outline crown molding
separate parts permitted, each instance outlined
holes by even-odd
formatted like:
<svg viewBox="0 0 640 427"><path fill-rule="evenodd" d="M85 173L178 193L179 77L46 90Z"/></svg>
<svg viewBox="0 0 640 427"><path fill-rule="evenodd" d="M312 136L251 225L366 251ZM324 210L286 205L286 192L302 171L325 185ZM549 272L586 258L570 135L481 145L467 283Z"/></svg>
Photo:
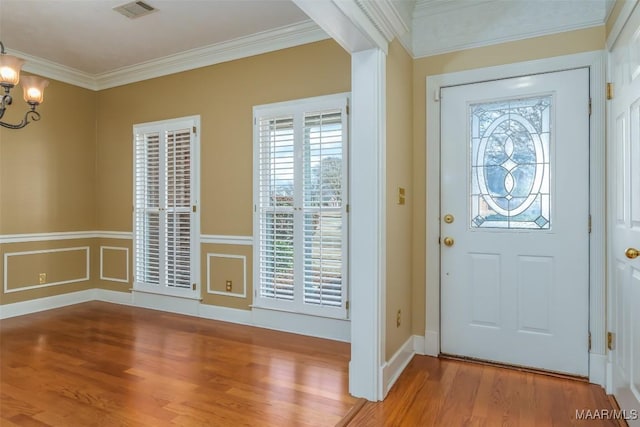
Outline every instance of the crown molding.
<svg viewBox="0 0 640 427"><path fill-rule="evenodd" d="M41 58L37 57L15 50L7 50L7 53L20 57L26 61L23 67L23 70L34 74L91 90L98 90L95 75L88 73Z"/></svg>
<svg viewBox="0 0 640 427"><path fill-rule="evenodd" d="M266 31L224 42L187 51L173 55L104 73L96 74L87 73L46 60L16 51L10 52L28 61L25 65L24 70L42 76L96 91L207 66L323 40L330 38L322 29L312 21L308 20L303 22Z"/></svg>
<svg viewBox="0 0 640 427"><path fill-rule="evenodd" d="M370 1L356 0L359 6L373 23L390 43L395 37L399 37L408 32L410 28L410 23L406 22L394 4L389 0Z"/></svg>
<svg viewBox="0 0 640 427"><path fill-rule="evenodd" d="M155 60L96 75L96 81L98 90L110 88L149 79L230 61L242 58L323 40L330 37L311 20L299 23L208 46L187 51Z"/></svg>

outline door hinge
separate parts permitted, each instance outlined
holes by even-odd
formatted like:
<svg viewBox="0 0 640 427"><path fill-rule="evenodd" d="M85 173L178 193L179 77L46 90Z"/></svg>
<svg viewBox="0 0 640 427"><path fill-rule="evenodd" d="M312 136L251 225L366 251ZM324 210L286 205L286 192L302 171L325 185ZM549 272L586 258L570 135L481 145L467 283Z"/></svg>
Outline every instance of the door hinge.
<svg viewBox="0 0 640 427"><path fill-rule="evenodd" d="M611 332L608 332L607 335L607 348L610 350L614 350L615 348L615 334Z"/></svg>
<svg viewBox="0 0 640 427"><path fill-rule="evenodd" d="M606 86L606 99L609 100L613 99L614 95L614 84L612 83L607 83Z"/></svg>
<svg viewBox="0 0 640 427"><path fill-rule="evenodd" d="M192 286L192 290L195 291L196 289L196 283L193 283Z"/></svg>
<svg viewBox="0 0 640 427"><path fill-rule="evenodd" d="M588 334L588 350L590 351L592 347L592 336L590 331Z"/></svg>
<svg viewBox="0 0 640 427"><path fill-rule="evenodd" d="M349 213L350 211L350 205L348 204L346 204L346 213Z"/></svg>
<svg viewBox="0 0 640 427"><path fill-rule="evenodd" d="M346 301L345 306L347 311L349 310L350 306L350 302L348 301Z"/></svg>
<svg viewBox="0 0 640 427"><path fill-rule="evenodd" d="M348 103L346 105L346 114L349 115L350 113L350 107Z"/></svg>
<svg viewBox="0 0 640 427"><path fill-rule="evenodd" d="M196 205L193 205L192 208L192 212L195 213L197 212L197 208Z"/></svg>
<svg viewBox="0 0 640 427"><path fill-rule="evenodd" d="M592 218L591 213L588 218L588 233L591 234L592 230Z"/></svg>
<svg viewBox="0 0 640 427"><path fill-rule="evenodd" d="M197 132L197 127L195 126L193 126L192 131L195 135Z"/></svg>
<svg viewBox="0 0 640 427"><path fill-rule="evenodd" d="M589 102L588 106L589 116L593 115L592 114L592 100L593 99L589 98Z"/></svg>

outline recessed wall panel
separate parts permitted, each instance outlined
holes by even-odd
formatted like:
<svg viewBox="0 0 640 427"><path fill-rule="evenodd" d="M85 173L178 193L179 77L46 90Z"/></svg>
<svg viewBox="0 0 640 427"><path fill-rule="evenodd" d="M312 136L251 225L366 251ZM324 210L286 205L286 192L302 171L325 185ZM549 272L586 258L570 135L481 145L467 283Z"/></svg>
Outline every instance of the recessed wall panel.
<svg viewBox="0 0 640 427"><path fill-rule="evenodd" d="M110 281L128 283L129 281L129 250L125 247L100 246L100 279Z"/></svg>
<svg viewBox="0 0 640 427"><path fill-rule="evenodd" d="M631 379L632 386L631 387L637 398L640 400L640 310L638 310L638 306L640 303L640 270L634 269L633 268L631 276L631 299L633 302L634 309L631 313L631 329L630 333L632 338L630 344L632 346L630 359L632 364L631 369L632 376Z"/></svg>
<svg viewBox="0 0 640 427"><path fill-rule="evenodd" d="M478 326L485 326L500 327L500 313L501 299L500 294L501 282L500 269L501 257L497 254L473 254L469 254L471 270L470 275L470 281L472 296L472 315L471 324Z"/></svg>
<svg viewBox="0 0 640 427"><path fill-rule="evenodd" d="M66 248L4 253L4 287L5 293L17 292L26 290L85 281L90 279L90 251L89 247Z"/></svg>
<svg viewBox="0 0 640 427"><path fill-rule="evenodd" d="M230 296L242 298L246 298L246 257L241 255L210 253L207 256L207 292L211 294Z"/></svg>
<svg viewBox="0 0 640 427"><path fill-rule="evenodd" d="M632 228L640 228L640 144L632 143L630 146L630 155L631 157L629 170L630 176L630 210L631 224ZM630 141L637 141L640 136L640 98L631 106L630 121Z"/></svg>
<svg viewBox="0 0 640 427"><path fill-rule="evenodd" d="M619 224L625 224L626 201L625 199L627 184L625 177L626 175L627 142L626 135L626 115L622 114L616 118L615 127L615 155L616 167L615 174L616 180L615 193L616 207L615 212L616 222Z"/></svg>
<svg viewBox="0 0 640 427"><path fill-rule="evenodd" d="M628 377L628 371L629 367L626 346L625 334L628 334L628 307L626 303L627 296L626 293L626 282L625 277L627 270L625 263L618 262L615 269L614 276L614 285L616 305L615 306L621 308L614 313L615 333L619 334L614 354L616 359L616 364L623 372L623 377Z"/></svg>
<svg viewBox="0 0 640 427"><path fill-rule="evenodd" d="M552 289L555 285L554 278L554 259L551 257L535 256L520 256L517 261L519 274L518 283L518 316L519 330L529 332L545 333L549 334L552 332L550 328L550 318L552 299Z"/></svg>

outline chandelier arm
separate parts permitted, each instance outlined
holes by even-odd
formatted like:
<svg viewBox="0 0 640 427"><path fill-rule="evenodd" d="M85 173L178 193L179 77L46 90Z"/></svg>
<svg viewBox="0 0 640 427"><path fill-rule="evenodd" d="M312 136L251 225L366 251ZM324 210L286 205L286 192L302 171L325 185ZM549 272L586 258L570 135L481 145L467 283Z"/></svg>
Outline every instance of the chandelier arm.
<svg viewBox="0 0 640 427"><path fill-rule="evenodd" d="M32 122L28 120L36 121L40 120L40 115L37 111L33 110L28 110L25 114L24 118L20 123L14 124L9 123L0 121L0 126L11 129L19 129L23 128L28 124Z"/></svg>

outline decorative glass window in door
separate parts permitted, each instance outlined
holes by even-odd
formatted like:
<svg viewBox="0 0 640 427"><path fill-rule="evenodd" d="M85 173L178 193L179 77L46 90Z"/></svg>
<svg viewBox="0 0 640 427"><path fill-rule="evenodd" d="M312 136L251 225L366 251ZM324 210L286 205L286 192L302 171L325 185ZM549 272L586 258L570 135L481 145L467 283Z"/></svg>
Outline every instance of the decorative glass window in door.
<svg viewBox="0 0 640 427"><path fill-rule="evenodd" d="M470 104L471 166L471 228L527 229L551 229L550 204L550 145L552 94L522 99L505 100L494 102Z"/></svg>

